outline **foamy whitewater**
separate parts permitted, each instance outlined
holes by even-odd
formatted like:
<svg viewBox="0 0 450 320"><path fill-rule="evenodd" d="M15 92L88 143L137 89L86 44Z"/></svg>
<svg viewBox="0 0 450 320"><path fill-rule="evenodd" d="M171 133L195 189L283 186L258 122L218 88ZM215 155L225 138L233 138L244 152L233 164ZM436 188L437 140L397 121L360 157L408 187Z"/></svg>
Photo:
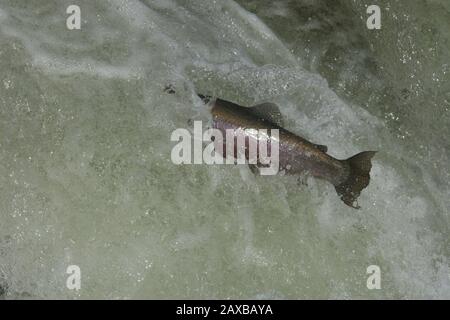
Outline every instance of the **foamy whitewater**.
<svg viewBox="0 0 450 320"><path fill-rule="evenodd" d="M4 298L290 298L450 298L449 242L450 204L450 5L448 0L378 1L382 15L382 30L368 30L366 8L372 1L278 0L213 0L77 1L81 9L81 30L66 29L67 8L74 1L58 0L29 1L0 0L0 296ZM177 128L192 128L192 120L208 120L210 115L196 95L196 91L247 105L268 101L277 103L287 121L286 128L316 143L327 145L330 155L343 159L365 150L379 150L373 162L370 184L359 197L360 210L351 209L341 202L329 182L308 178L300 184L296 176L254 176L246 166L172 164L170 133ZM381 289L367 289L367 268L373 264L381 269ZM69 265L78 265L81 271L81 290L67 288ZM170 96L163 90L170 83L177 91Z"/></svg>

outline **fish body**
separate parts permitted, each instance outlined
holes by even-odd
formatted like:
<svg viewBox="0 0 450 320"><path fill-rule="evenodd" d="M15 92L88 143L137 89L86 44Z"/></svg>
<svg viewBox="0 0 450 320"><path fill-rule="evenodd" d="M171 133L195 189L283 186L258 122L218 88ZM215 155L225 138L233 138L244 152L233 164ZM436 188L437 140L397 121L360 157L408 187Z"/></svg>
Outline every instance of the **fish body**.
<svg viewBox="0 0 450 320"><path fill-rule="evenodd" d="M220 130L225 138L227 129L231 129L236 133L234 139L239 135L243 135L247 145L249 139L269 139L265 137L259 137L251 134L251 129L269 129L267 130L278 129L279 163L279 170L287 174L298 174L307 173L315 177L327 180L334 185L338 194L345 204L355 208L360 208L355 202L360 193L369 183L370 179L371 159L374 155L374 151L362 152L346 160L339 160L327 154L327 147L315 144L285 129L275 120L280 114L275 105L268 104L252 107L244 107L222 99L212 99L211 103L212 123L213 128ZM224 149L219 152L224 154L227 141L224 137ZM211 98L199 95L206 102Z"/></svg>

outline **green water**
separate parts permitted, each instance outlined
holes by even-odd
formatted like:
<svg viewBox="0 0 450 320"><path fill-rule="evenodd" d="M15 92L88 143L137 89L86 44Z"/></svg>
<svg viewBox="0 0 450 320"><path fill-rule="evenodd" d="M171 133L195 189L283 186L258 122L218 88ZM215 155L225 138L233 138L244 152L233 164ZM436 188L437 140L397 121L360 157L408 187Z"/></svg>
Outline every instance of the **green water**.
<svg viewBox="0 0 450 320"><path fill-rule="evenodd" d="M449 258L450 188L450 5L445 1L378 1L382 14L382 30L367 30L365 6L371 1L225 1L79 1L82 20L81 30L66 29L66 9L72 1L24 1L0 0L0 284L3 298L432 298L450 298ZM328 147L330 155L343 159L363 150L378 150L371 173L371 183L358 200L363 209L357 211L344 206L329 183L308 177L306 186L293 176L255 177L243 166L174 165L170 159L172 130L191 127L192 120L209 120L208 112L194 94L198 91L249 105L269 100L280 105L290 130ZM81 290L69 290L66 285L68 265L78 265L81 270ZM381 270L381 290L368 290L366 268L377 264ZM170 83L177 89L175 95L164 94L164 87Z"/></svg>

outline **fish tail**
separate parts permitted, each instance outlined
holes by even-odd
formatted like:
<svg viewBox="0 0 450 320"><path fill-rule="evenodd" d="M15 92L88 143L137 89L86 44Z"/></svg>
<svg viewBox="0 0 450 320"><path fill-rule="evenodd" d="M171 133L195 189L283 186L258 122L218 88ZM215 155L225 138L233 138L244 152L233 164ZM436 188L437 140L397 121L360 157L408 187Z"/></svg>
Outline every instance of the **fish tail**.
<svg viewBox="0 0 450 320"><path fill-rule="evenodd" d="M358 154L346 160L343 160L343 162L347 163L350 170L347 179L342 183L336 186L335 187L336 191L344 203L354 208L359 209L359 206L354 204L363 189L368 186L370 179L370 171L372 166L371 159L375 155L376 151L366 151Z"/></svg>

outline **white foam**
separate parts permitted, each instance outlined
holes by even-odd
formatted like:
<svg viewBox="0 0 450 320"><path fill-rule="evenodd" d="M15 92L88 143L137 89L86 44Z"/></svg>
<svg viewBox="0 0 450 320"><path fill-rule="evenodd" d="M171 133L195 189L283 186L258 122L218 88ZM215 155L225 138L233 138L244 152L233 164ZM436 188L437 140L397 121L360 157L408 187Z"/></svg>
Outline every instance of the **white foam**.
<svg viewBox="0 0 450 320"><path fill-rule="evenodd" d="M363 62L371 57L370 50L361 49L356 30L343 29L331 38L322 35L342 17L338 14L323 20L328 12L315 1L301 3L320 12L315 19L297 27L303 33L313 32L319 42L310 44L308 55L282 38L283 27L274 32L268 20L247 11L233 1L124 1L91 1L82 6L83 31L75 34L64 29L64 10L40 10L42 4L28 2L26 6L0 5L1 58L0 63L0 130L0 173L2 218L0 244L0 277L5 273L11 296L95 298L146 297L331 298L441 298L450 296L448 257L448 184L442 178L450 163L445 152L423 156L421 144L398 139L397 130L415 119L401 116L391 100L389 121L369 101L387 99L382 91L363 91L359 97L368 104L362 106L334 86L334 76L343 84L368 81L368 85L382 86L386 80L374 76L361 79L361 72L370 72ZM296 177L254 177L246 167L174 166L170 161L170 132L177 127L189 127L188 120L209 117L208 111L195 98L196 90L249 105L270 100L280 105L289 130L328 147L331 155L344 159L366 149L376 149L370 184L359 197L360 211L347 208L336 194L333 185L308 177L307 186L299 184ZM363 50L341 69L327 69L337 44L342 39L351 51ZM68 291L65 286L67 264L79 264L85 277L79 294ZM376 293L366 290L366 267L378 263L383 273L382 290ZM288 4L278 4L271 18L302 23ZM444 126L429 126L430 134L446 137ZM407 103L411 114L424 111L412 100ZM175 84L176 94L168 95L162 91L167 83ZM316 59L309 69L301 63L309 55ZM438 150L446 141L427 142ZM266 5L254 2L257 9ZM384 54L379 61L392 57Z"/></svg>

